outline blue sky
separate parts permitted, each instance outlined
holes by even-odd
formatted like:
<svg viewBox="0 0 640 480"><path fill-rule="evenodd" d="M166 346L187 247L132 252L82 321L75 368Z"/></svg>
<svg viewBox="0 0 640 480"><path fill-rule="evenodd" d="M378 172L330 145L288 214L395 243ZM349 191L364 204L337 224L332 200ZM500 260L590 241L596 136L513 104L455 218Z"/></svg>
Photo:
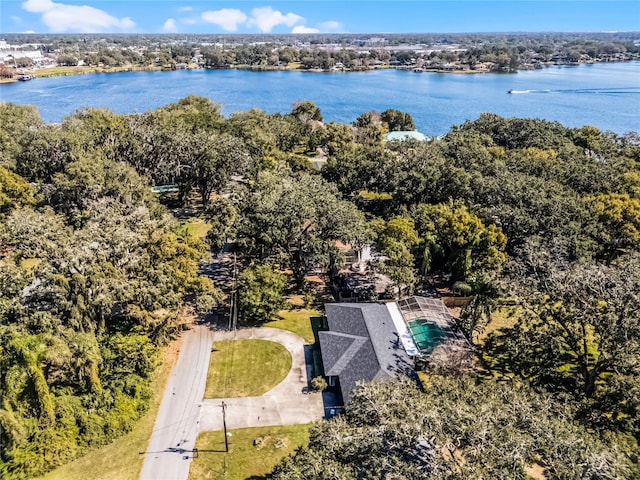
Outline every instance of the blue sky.
<svg viewBox="0 0 640 480"><path fill-rule="evenodd" d="M369 0L299 0L295 1L193 0L189 1L151 0L113 0L109 1L77 0L0 0L0 33L34 32L39 33L97 33L101 32L186 33L284 33L347 32L351 33L456 32L551 31L603 31L640 30L640 1L551 1L483 1Z"/></svg>

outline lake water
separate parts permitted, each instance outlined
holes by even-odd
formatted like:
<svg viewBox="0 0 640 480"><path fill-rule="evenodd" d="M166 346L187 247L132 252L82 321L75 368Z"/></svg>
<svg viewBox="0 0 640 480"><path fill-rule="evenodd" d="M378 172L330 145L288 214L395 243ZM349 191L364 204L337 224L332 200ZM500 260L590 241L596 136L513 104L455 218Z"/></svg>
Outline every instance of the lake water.
<svg viewBox="0 0 640 480"><path fill-rule="evenodd" d="M178 100L190 94L208 97L222 104L225 115L257 107L270 113L291 111L292 104L298 100L311 100L319 106L326 121L350 122L363 112L393 108L412 114L418 130L428 135L438 135L448 132L452 126L477 118L481 112L490 112L509 117L536 117L558 121L569 127L589 125L619 133L631 131L640 132L640 62L635 62L553 67L514 74L455 74L415 73L411 71L381 70L359 73L317 73L282 71L254 72L242 70L198 70L162 72L133 72L45 78L0 85L0 100L14 103L38 105L44 121L57 122L82 106L105 107L117 113L144 112ZM511 89L525 93L508 94Z"/></svg>

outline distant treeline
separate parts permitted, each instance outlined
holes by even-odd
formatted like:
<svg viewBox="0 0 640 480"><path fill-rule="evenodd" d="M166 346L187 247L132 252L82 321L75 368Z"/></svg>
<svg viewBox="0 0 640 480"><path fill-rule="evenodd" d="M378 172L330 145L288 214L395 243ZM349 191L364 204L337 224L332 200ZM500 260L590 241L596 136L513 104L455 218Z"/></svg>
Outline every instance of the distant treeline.
<svg viewBox="0 0 640 480"><path fill-rule="evenodd" d="M297 68L330 70L336 68L348 70L367 69L382 66L413 66L433 68L451 68L452 64L461 69L474 71L482 63L482 71L512 71L553 63L566 64L594 61L619 61L640 58L640 34L632 32L617 33L569 34L554 33L536 34L429 34L364 35L344 34L286 35L132 35L6 35L7 42L18 44L33 44L44 52L55 56L59 65L84 65L120 67L125 65L174 67L181 64L193 63L212 68L248 67L257 68L275 68L295 64ZM28 66L29 58L20 58L21 66Z"/></svg>

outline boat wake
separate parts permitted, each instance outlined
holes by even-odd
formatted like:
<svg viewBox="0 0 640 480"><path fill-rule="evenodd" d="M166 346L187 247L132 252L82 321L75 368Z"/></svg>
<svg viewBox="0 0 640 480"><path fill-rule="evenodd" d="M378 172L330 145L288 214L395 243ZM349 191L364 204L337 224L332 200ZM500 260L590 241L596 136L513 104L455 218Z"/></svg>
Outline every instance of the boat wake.
<svg viewBox="0 0 640 480"><path fill-rule="evenodd" d="M511 89L506 92L510 94L542 94L546 93L565 94L592 94L615 95L640 94L640 88L636 87L625 87L623 88L597 88L575 89L555 89L533 90L529 89L525 90L521 90Z"/></svg>

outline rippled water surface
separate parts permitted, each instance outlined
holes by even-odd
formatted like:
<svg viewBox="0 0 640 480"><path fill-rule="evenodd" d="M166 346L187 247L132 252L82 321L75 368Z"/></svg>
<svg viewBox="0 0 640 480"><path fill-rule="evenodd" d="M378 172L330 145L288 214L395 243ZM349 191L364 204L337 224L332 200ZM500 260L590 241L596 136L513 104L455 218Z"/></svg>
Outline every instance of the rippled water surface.
<svg viewBox="0 0 640 480"><path fill-rule="evenodd" d="M0 85L0 100L23 104L37 104L45 121L57 122L82 106L106 107L117 113L145 112L192 94L204 96L222 104L225 114L257 107L271 113L289 111L296 100L311 100L321 108L325 121L351 122L362 112L392 108L411 113L419 130L428 135L441 135L453 126L477 118L481 112L492 112L503 116L536 117L558 121L569 127L588 125L621 133L632 131L640 132L640 62L629 62L568 67L553 67L514 74L442 74L392 70L382 70L360 73L253 72L241 70L200 70L161 72L134 72L45 78ZM519 93L508 94L509 89Z"/></svg>

